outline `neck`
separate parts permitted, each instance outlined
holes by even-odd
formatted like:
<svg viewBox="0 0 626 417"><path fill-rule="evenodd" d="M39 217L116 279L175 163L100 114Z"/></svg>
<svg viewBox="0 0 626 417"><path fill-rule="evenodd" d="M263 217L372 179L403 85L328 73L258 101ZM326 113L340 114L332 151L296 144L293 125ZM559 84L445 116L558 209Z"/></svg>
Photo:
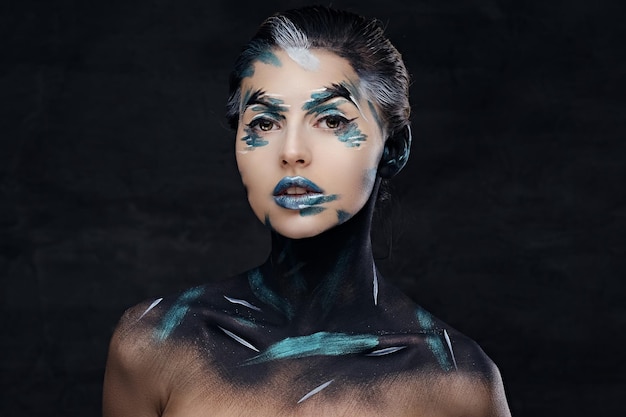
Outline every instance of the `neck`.
<svg viewBox="0 0 626 417"><path fill-rule="evenodd" d="M339 311L365 307L372 308L377 302L378 279L376 275L370 239L371 221L378 188L377 183L366 205L348 221L314 237L302 239L289 239L272 231L272 250L268 259L251 280L252 287L263 293L261 297L287 317L291 322L309 327L324 321L329 317L336 317Z"/></svg>

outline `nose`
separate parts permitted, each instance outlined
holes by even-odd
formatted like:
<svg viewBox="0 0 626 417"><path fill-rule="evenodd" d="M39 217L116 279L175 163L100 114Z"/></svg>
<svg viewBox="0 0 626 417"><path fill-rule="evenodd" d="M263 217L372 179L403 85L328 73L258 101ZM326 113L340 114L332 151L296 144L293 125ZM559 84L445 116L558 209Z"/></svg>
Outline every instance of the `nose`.
<svg viewBox="0 0 626 417"><path fill-rule="evenodd" d="M285 139L281 150L280 157L281 165L284 167L304 167L309 165L311 161L311 152L304 133L299 129L289 129L285 134Z"/></svg>

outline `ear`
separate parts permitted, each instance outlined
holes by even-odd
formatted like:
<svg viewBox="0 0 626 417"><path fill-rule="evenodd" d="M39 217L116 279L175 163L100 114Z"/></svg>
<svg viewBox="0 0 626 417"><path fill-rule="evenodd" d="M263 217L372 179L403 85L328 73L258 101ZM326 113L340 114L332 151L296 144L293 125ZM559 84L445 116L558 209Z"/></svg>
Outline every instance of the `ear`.
<svg viewBox="0 0 626 417"><path fill-rule="evenodd" d="M412 139L411 130L409 124L400 131L386 139L382 156L379 164L377 173L380 177L388 179L394 176L405 166L409 156Z"/></svg>

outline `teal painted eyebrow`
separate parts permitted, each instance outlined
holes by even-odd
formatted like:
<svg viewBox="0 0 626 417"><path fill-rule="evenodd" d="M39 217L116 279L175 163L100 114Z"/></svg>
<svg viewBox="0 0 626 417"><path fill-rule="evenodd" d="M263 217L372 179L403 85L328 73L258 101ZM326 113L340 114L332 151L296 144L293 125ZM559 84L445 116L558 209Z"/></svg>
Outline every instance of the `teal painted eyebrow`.
<svg viewBox="0 0 626 417"><path fill-rule="evenodd" d="M315 92L311 94L311 98L304 103L301 110L307 111L307 115L314 113L318 114L322 113L316 109L328 103L327 102L336 98L342 98L352 103L360 110L360 108L353 95L343 83L338 84L333 84L332 86L324 88L320 91Z"/></svg>
<svg viewBox="0 0 626 417"><path fill-rule="evenodd" d="M246 100L243 107L244 111L249 108L253 111L258 112L267 112L284 119L284 115L282 113L286 112L288 109L283 100L276 98L266 96L262 90L257 90L253 93L247 95Z"/></svg>

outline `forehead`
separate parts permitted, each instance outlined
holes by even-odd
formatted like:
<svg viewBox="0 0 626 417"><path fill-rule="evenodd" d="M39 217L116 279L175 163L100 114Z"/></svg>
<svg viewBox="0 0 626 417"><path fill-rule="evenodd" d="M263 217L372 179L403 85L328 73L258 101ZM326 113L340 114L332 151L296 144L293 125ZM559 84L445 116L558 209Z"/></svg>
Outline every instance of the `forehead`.
<svg viewBox="0 0 626 417"><path fill-rule="evenodd" d="M276 94L287 97L297 98L301 96L308 99L313 91L325 87L342 82L348 82L352 84L358 84L359 78L347 60L331 52L321 49L314 49L302 52L311 54L317 61L317 65L303 65L298 59L298 62L282 49L276 49L271 52L271 59L258 59L254 62L252 74L242 79L242 90L253 89L260 89L269 94Z"/></svg>

